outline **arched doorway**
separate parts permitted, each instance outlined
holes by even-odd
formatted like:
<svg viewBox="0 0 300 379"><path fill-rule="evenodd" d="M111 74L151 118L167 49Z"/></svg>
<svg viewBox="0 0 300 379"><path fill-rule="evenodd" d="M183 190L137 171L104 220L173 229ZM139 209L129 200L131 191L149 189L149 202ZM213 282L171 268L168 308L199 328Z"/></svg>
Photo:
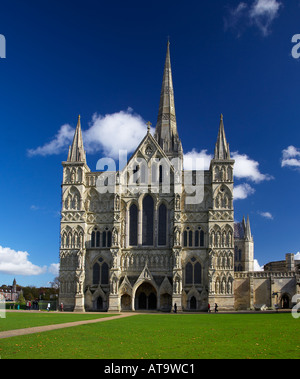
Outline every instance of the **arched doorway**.
<svg viewBox="0 0 300 379"><path fill-rule="evenodd" d="M283 294L281 300L281 305L282 309L288 309L290 308L289 301L289 296L287 294Z"/></svg>
<svg viewBox="0 0 300 379"><path fill-rule="evenodd" d="M135 297L136 301L136 309L139 310L156 310L157 308L157 297L155 288L149 283L145 283L141 284L139 288L137 289Z"/></svg>

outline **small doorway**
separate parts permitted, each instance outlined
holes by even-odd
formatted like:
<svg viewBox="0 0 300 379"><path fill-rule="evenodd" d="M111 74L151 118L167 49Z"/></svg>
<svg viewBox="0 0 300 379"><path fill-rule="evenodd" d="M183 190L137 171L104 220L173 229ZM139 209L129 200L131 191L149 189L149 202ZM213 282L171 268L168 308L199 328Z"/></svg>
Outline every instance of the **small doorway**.
<svg viewBox="0 0 300 379"><path fill-rule="evenodd" d="M121 309L122 311L131 310L131 298L128 294L124 294L123 296L122 294L121 301Z"/></svg>
<svg viewBox="0 0 300 379"><path fill-rule="evenodd" d="M100 295L97 299L97 310L103 310L103 300L101 296Z"/></svg>
<svg viewBox="0 0 300 379"><path fill-rule="evenodd" d="M190 300L190 310L196 310L197 306L197 302L195 297L193 295Z"/></svg>

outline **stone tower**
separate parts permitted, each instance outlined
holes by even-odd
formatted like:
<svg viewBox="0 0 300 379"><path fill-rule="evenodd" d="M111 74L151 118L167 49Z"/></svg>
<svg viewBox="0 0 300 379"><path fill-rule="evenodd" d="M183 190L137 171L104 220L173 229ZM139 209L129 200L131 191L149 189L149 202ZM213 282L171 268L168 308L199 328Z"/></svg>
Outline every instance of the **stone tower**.
<svg viewBox="0 0 300 379"><path fill-rule="evenodd" d="M221 115L219 131L215 148L215 153L210 165L212 194L212 208L209 212L209 233L210 235L209 242L209 302L212 304L216 303L224 309L234 309L234 220L233 197L233 171L234 161L230 157L230 153L229 146L226 140L223 119L223 115Z"/></svg>

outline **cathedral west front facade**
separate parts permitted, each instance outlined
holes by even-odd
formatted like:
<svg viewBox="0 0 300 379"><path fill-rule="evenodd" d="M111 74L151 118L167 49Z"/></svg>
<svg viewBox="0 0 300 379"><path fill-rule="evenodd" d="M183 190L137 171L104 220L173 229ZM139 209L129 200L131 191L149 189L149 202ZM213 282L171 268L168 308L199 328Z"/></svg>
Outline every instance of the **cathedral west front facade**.
<svg viewBox="0 0 300 379"><path fill-rule="evenodd" d="M79 311L104 311L147 310L170 311L175 304L178 310L189 311L206 311L209 304L218 304L219 309L232 310L236 308L237 297L240 292L237 283L250 288L249 273L254 272L253 240L249 220L234 224L233 182L234 162L230 156L229 146L226 139L222 114L216 136L215 153L208 170L183 171L183 150L177 128L169 46L168 42L157 122L154 135L150 134L150 123L144 138L123 169L115 172L100 171L92 172L87 164L79 116L72 146L69 150L67 161L63 162L63 169L60 247L60 301L64 303L64 309ZM250 290L245 301L239 299L240 307L251 307ZM236 274L241 272L246 275L235 280Z"/></svg>

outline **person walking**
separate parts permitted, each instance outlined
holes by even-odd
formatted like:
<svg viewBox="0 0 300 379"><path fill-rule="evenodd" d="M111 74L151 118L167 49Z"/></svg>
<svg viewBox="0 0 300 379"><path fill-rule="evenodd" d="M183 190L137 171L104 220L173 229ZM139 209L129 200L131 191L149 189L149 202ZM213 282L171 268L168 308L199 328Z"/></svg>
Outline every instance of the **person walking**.
<svg viewBox="0 0 300 379"><path fill-rule="evenodd" d="M210 304L209 302L208 305L208 313L211 313Z"/></svg>
<svg viewBox="0 0 300 379"><path fill-rule="evenodd" d="M175 302L174 307L174 313L177 313L177 304Z"/></svg>
<svg viewBox="0 0 300 379"><path fill-rule="evenodd" d="M47 310L49 313L50 309L50 305L51 306L49 302L47 306Z"/></svg>
<svg viewBox="0 0 300 379"><path fill-rule="evenodd" d="M218 311L218 306L216 302L215 304L215 313L219 312Z"/></svg>

